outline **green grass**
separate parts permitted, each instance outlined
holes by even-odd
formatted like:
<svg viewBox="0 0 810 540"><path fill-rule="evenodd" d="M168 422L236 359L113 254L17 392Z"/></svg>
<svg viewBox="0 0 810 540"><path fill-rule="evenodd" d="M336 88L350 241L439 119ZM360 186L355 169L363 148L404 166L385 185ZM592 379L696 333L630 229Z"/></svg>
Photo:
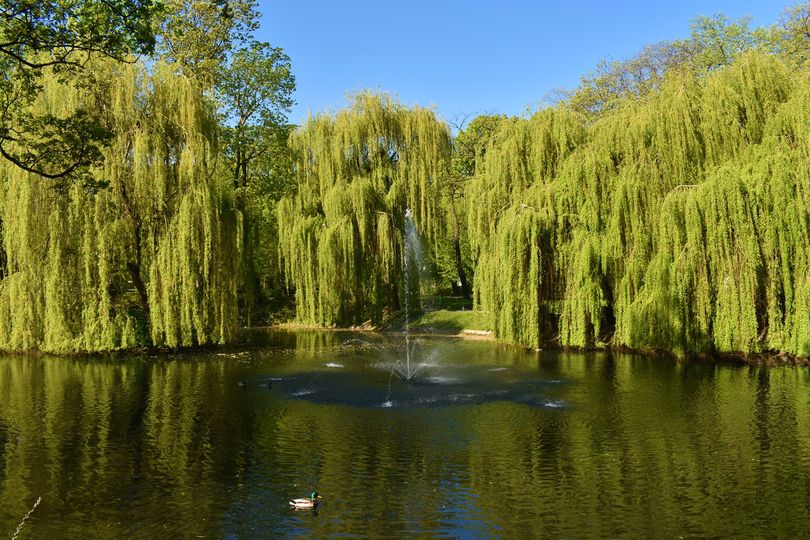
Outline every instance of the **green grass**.
<svg viewBox="0 0 810 540"><path fill-rule="evenodd" d="M491 330L486 323L484 315L480 312L467 310L460 311L436 310L425 312L411 321L410 328L412 332L418 332L452 334L458 334L465 330L486 331Z"/></svg>
<svg viewBox="0 0 810 540"><path fill-rule="evenodd" d="M422 297L422 305L427 310L449 310L453 311L462 310L472 310L472 300L456 296L442 295L427 295Z"/></svg>

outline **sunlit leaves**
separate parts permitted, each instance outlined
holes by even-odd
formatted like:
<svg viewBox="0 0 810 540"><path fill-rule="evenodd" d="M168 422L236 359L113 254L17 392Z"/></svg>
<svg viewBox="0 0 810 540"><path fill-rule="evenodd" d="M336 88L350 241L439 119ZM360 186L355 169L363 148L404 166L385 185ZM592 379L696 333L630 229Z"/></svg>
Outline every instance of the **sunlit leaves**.
<svg viewBox="0 0 810 540"><path fill-rule="evenodd" d="M700 78L688 71L668 73L660 88L641 100L625 99L586 128L562 105L498 130L466 195L478 202L469 214L469 231L479 260L476 269L476 305L491 316L496 333L504 339L536 347L552 339L565 346L591 346L605 343L686 353L712 351L745 353L772 350L805 356L810 354L807 299L810 270L810 215L808 175L808 77L803 71L791 71L772 55L750 52Z"/></svg>
<svg viewBox="0 0 810 540"><path fill-rule="evenodd" d="M379 321L385 309L398 309L403 301L402 236L405 209L410 208L421 232L428 243L440 233L437 213L438 187L446 180L450 163L450 138L448 128L428 109L405 107L386 95L361 93L350 106L334 115L320 115L310 119L290 138L295 157L297 190L279 203L279 245L287 279L296 296L297 319L302 322L322 324L352 324L369 320Z"/></svg>
<svg viewBox="0 0 810 540"><path fill-rule="evenodd" d="M0 220L2 224L2 279L0 283L0 348L19 351L38 350L61 352L106 350L151 345L174 347L228 341L236 326L236 296L241 258L241 216L235 211L233 183L216 167L215 118L200 89L186 77L176 77L164 66L155 66L155 73L149 76L142 66L97 62L85 68L113 83L99 89L112 134L92 170L93 178L105 180L106 188L92 191L79 182L66 183L61 191L53 190L53 184L6 162L0 170ZM33 112L37 118L58 117L66 110L91 106L87 94L52 77L44 79L44 88Z"/></svg>

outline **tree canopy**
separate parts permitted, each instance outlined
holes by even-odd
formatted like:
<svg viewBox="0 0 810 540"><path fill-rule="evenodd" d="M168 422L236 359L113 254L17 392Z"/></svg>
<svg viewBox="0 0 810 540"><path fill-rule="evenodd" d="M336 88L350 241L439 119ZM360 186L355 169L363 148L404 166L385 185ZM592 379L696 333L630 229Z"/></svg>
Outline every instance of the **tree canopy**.
<svg viewBox="0 0 810 540"><path fill-rule="evenodd" d="M235 330L235 301L238 282L240 216L234 207L234 186L218 174L214 133L217 121L198 88L189 80L172 76L167 66L156 66L153 74L147 74L141 66L98 61L85 67L107 81L105 118L115 134L92 173L110 179L107 188L90 192L82 184L72 183L64 193L51 189L46 180L8 164L1 170L0 217L2 221L4 269L0 287L0 347L9 350L40 350L62 352L154 345L176 346L227 342ZM94 97L54 78L44 80L44 90L35 102L36 113L60 114Z"/></svg>
<svg viewBox="0 0 810 540"><path fill-rule="evenodd" d="M0 349L66 352L149 346L179 347L230 341L238 326L283 319L293 305L297 322L322 325L378 324L424 294L472 297L473 307L500 339L533 347L628 347L671 351L810 354L810 214L808 207L810 98L808 4L790 7L775 26L760 29L719 15L694 19L688 38L648 46L629 59L603 62L572 91L528 117L481 115L451 130L431 109L403 104L389 94L358 92L343 110L311 116L299 127L288 124L295 82L291 60L282 49L256 39L258 16L255 2L168 1L165 10L150 1L97 2L90 0L61 4L6 1L0 18L0 107L0 308ZM410 251L417 231L424 249Z"/></svg>
<svg viewBox="0 0 810 540"><path fill-rule="evenodd" d="M294 83L286 54L241 32L257 25L225 24L225 55L218 57L217 80L211 80L190 61L188 71L179 70L175 58L138 60L131 53L161 52L166 39L150 32L164 14L155 3L78 3L49 12L20 5L20 33L27 41L19 49L26 62L0 56L0 62L15 63L16 73L6 72L2 96L7 102L5 149L14 158L0 163L0 347L6 350L87 351L147 346L188 346L229 341L234 336L248 268L267 268L275 255L274 245L258 250L256 234L245 234L275 221L272 210L289 177L286 116ZM10 43L14 28L8 16L2 29ZM219 12L223 20L230 21L230 14ZM172 53L182 53L176 41Z"/></svg>
<svg viewBox="0 0 810 540"><path fill-rule="evenodd" d="M641 100L624 100L592 124L563 104L501 128L487 150L483 171L472 182L468 195L478 201L477 211L470 214L470 235L479 254L475 297L480 308L489 313L499 336L536 347L553 340L565 346L619 345L686 352L754 352L774 350L805 356L810 353L806 308L809 273L806 254L809 217L803 194L807 191L807 145L801 144L806 116L807 72L790 72L782 61L766 53L749 51L727 66L702 77L685 70L667 74L661 86Z"/></svg>
<svg viewBox="0 0 810 540"><path fill-rule="evenodd" d="M418 107L405 107L387 95L361 93L356 96L350 107L335 114L312 117L291 136L291 148L294 153L296 191L279 202L279 251L284 263L285 275L296 296L296 309L299 320L321 324L352 324L380 320L385 309L399 309L403 298L403 236L405 210L410 209L419 230L429 241L440 234L436 200L438 187L447 179L450 157L450 134L446 125L438 120L432 111Z"/></svg>
<svg viewBox="0 0 810 540"><path fill-rule="evenodd" d="M6 160L27 171L49 179L57 179L86 172L88 166L100 157L100 149L109 141L109 133L91 107L72 110L60 116L49 114L35 117L30 106L42 88L42 77L51 72L89 87L97 83L82 69L95 54L122 61L130 60L132 54L152 53L155 43L153 24L160 5L152 0L84 0L77 2L2 0L0 4L0 105L0 154Z"/></svg>

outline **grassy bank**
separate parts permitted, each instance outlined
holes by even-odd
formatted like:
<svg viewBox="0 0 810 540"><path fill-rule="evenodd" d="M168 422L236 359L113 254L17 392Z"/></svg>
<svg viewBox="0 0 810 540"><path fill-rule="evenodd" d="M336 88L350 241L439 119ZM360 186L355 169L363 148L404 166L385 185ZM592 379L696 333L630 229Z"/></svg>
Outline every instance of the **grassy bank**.
<svg viewBox="0 0 810 540"><path fill-rule="evenodd" d="M469 310L452 310L438 309L428 311L412 316L410 322L410 332L417 333L455 335L491 335L491 329L486 322L484 315L480 312ZM386 331L395 331L405 329L405 312L396 312L378 329Z"/></svg>

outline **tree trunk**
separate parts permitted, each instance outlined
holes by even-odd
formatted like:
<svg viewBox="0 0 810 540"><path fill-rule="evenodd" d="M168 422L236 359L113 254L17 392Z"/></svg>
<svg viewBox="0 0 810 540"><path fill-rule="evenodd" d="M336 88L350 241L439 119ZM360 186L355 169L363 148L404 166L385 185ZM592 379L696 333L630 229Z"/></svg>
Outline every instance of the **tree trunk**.
<svg viewBox="0 0 810 540"><path fill-rule="evenodd" d="M145 285L141 277L140 265L131 261L126 264L131 278L139 295L141 307L148 321L149 318L149 305L148 296Z"/></svg>
<svg viewBox="0 0 810 540"><path fill-rule="evenodd" d="M251 235L251 223L247 214L246 195L245 191L248 184L250 160L241 148L236 151L236 162L234 166L234 184L237 190L236 201L236 208L243 218L242 240L243 246L242 269L242 319L245 326L250 327L252 323L252 313L258 297L258 280L257 273L253 264L253 243Z"/></svg>
<svg viewBox="0 0 810 540"><path fill-rule="evenodd" d="M470 299L470 289L463 263L460 244L460 226L457 212L455 206L455 201L452 193L450 199L450 204L453 223L453 246L457 272L460 284L462 297L466 299Z"/></svg>

